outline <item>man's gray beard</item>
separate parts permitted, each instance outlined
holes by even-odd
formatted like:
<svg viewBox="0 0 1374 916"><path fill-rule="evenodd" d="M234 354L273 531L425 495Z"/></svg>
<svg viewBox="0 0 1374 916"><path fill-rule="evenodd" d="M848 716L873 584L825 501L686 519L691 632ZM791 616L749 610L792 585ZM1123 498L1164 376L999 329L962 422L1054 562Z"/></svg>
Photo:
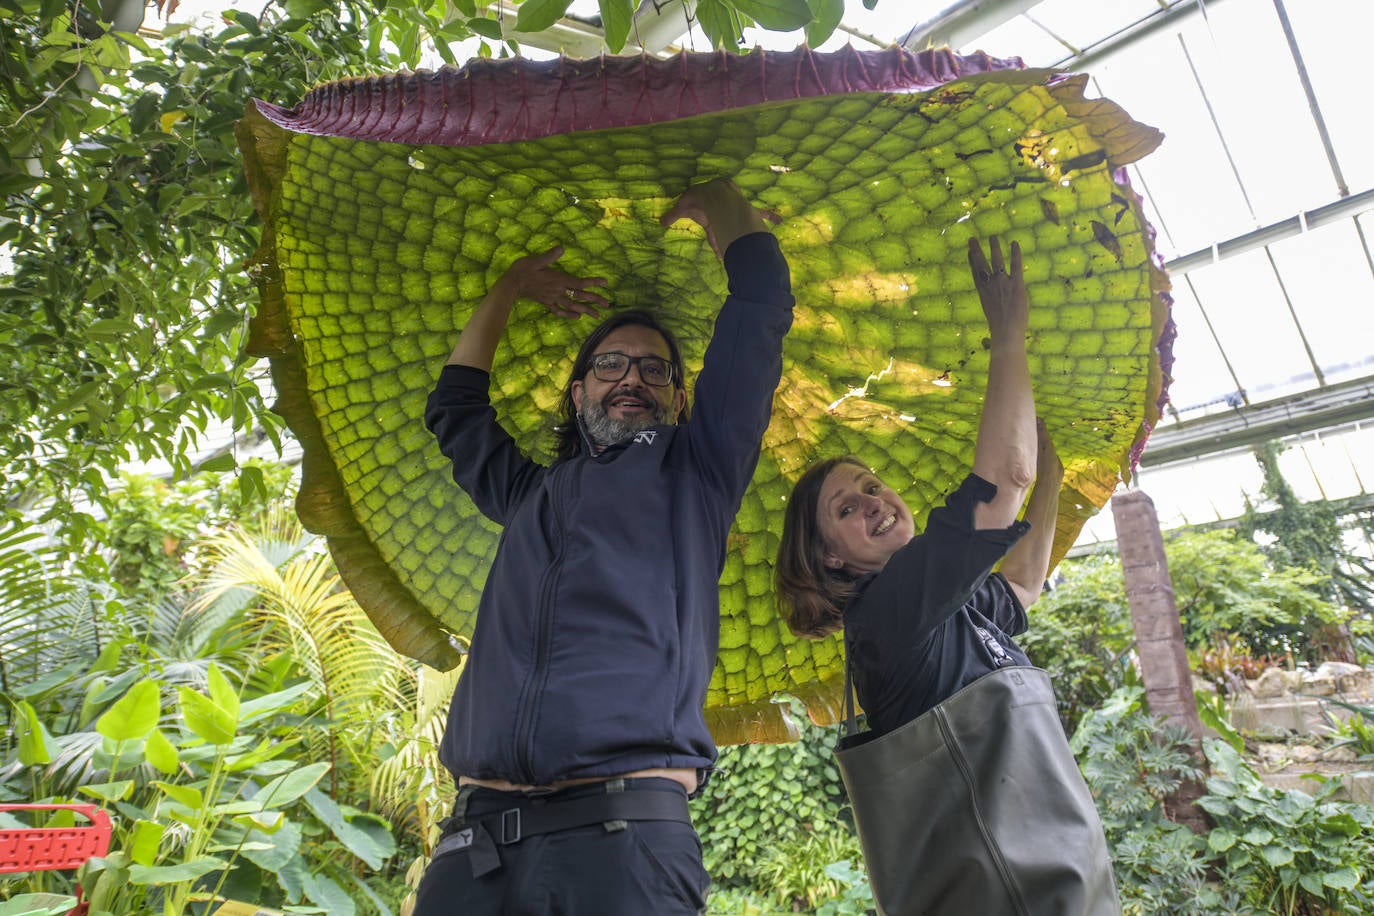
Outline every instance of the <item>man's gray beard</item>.
<svg viewBox="0 0 1374 916"><path fill-rule="evenodd" d="M604 403L585 398L580 415L588 436L595 445L602 449L627 442L637 433L654 425L668 425L673 423L670 407L654 401L656 405L652 416L643 420L625 420L613 418L606 411ZM619 392L614 392L604 400L613 399Z"/></svg>

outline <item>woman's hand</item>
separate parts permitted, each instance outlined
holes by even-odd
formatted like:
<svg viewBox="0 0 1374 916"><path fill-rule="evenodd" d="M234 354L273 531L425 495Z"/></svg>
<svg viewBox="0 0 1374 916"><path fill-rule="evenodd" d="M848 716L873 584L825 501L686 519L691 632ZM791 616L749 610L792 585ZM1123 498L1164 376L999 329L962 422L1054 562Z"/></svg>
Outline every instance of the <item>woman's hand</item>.
<svg viewBox="0 0 1374 916"><path fill-rule="evenodd" d="M988 239L990 258L985 257L978 239L970 238L968 258L975 284L994 344L1000 341L1023 339L1028 325L1028 299L1022 272L1022 258L1019 243L1012 242L1010 252L1010 272L1004 262L999 239L994 235Z"/></svg>
<svg viewBox="0 0 1374 916"><path fill-rule="evenodd" d="M540 303L557 316L574 319L580 315L599 316L599 309L609 306L609 301L595 289L608 285L604 278L575 276L555 267L554 262L565 252L561 244L543 252L527 255L516 260L494 284L492 292L513 300L523 298Z"/></svg>

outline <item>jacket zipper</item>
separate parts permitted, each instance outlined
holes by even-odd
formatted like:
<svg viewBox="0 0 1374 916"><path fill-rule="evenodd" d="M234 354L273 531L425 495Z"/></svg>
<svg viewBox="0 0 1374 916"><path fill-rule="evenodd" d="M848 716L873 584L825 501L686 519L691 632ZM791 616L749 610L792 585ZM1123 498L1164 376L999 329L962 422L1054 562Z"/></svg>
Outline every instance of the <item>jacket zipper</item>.
<svg viewBox="0 0 1374 916"><path fill-rule="evenodd" d="M547 681L549 648L552 640L553 606L553 593L563 562L567 539L564 522L563 507L564 474L558 474L556 469L552 474L551 499L556 528L556 552L545 573L541 586L536 616L536 641L534 662L521 691L522 700L517 716L515 751L517 765L521 771L521 781L531 785L536 783L534 772L534 734L536 717L534 712ZM569 473L573 472L570 461L565 467Z"/></svg>

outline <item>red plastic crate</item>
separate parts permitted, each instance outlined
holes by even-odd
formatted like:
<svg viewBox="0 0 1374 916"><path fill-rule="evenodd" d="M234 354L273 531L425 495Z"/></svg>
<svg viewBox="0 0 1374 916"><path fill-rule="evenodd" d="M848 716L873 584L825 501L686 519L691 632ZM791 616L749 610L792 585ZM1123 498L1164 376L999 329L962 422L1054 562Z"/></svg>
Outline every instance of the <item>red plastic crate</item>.
<svg viewBox="0 0 1374 916"><path fill-rule="evenodd" d="M68 810L84 816L91 823L87 826L16 828L0 828L0 873L48 870L76 870L90 858L106 855L110 845L112 826L108 813L98 806L82 804L0 804L0 812L25 811L53 811Z"/></svg>

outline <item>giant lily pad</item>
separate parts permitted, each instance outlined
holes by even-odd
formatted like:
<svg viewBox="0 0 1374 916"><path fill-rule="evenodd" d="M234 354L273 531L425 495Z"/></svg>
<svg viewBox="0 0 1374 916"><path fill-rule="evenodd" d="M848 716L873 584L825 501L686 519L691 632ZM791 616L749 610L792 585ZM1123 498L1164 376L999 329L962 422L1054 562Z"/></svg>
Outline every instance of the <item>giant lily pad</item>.
<svg viewBox="0 0 1374 916"><path fill-rule="evenodd" d="M735 525L721 587L721 650L707 700L708 721L720 743L785 739L790 731L773 698L799 695L818 721L833 721L840 661L837 641L799 642L780 624L769 582L785 497L797 475L816 457L853 450L899 487L921 519L968 471L987 366L984 323L966 263L967 238L995 234L1021 243L1033 305L1029 344L1038 403L1067 466L1056 558L1130 470L1163 401L1167 377L1168 299L1141 208L1118 169L1156 147L1160 137L1109 101L1084 99L1085 78L1019 68L1019 63L940 52L816 53L684 54L670 60L480 61L461 69L339 82L312 91L294 110L253 102L238 127L250 185L265 228L253 270L262 290L250 348L271 360L281 411L305 447L305 474L297 509L308 527L327 535L345 581L397 649L436 667L452 667L463 649L498 534L454 484L421 419L425 398L470 310L505 267L523 253L563 243L568 271L607 277L617 306L653 304L666 310L682 333L689 373L697 369L726 280L696 226L658 227L657 218L690 183L731 175L750 198L782 216L776 232L791 263L798 304L762 458ZM551 414L588 320L568 323L529 305L517 310L498 352L492 390L499 418L534 457L549 458Z"/></svg>

